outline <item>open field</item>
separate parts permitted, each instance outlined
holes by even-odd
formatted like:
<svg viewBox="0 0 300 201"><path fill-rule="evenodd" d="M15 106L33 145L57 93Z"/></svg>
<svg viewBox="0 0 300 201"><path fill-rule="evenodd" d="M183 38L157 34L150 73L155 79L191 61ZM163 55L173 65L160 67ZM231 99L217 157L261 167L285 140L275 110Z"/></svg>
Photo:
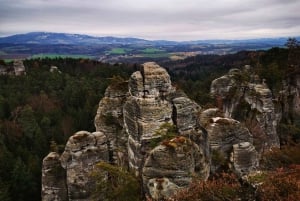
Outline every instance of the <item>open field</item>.
<svg viewBox="0 0 300 201"><path fill-rule="evenodd" d="M164 52L166 51L155 48L147 48L143 50L141 50L142 53L147 54L154 54Z"/></svg>
<svg viewBox="0 0 300 201"><path fill-rule="evenodd" d="M123 48L114 48L109 51L107 52L110 54L126 54L128 50L129 49Z"/></svg>

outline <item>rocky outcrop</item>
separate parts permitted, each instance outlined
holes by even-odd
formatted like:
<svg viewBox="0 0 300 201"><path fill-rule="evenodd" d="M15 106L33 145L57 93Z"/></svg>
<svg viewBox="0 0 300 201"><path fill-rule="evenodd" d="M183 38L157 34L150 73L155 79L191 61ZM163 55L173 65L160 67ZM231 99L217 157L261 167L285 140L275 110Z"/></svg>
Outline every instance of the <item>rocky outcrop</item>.
<svg viewBox="0 0 300 201"><path fill-rule="evenodd" d="M156 199L160 199L171 194L181 187L188 186L193 174L207 180L209 173L209 148L206 133L202 130L198 120L198 114L201 108L197 104L189 99L183 94L177 91L173 88L167 71L156 64L150 62L143 65L140 71L133 73L129 81L129 95L123 109L124 121L124 127L128 135L128 154L129 168L135 171L136 175L140 175L143 179L144 189L150 196ZM179 137L162 141L164 143L153 148L152 141L159 141L165 137L160 131L165 124L176 127L177 131L173 134ZM183 144L177 143L176 139L181 139Z"/></svg>
<svg viewBox="0 0 300 201"><path fill-rule="evenodd" d="M57 66L51 66L49 71L52 73L57 72L57 73L61 73L61 72Z"/></svg>
<svg viewBox="0 0 300 201"><path fill-rule="evenodd" d="M253 135L254 139L254 144L257 150L261 152L272 147L279 147L279 140L276 129L280 119L276 113L275 107L273 103L272 93L266 84L264 80L261 82L258 76L251 73L248 67L242 71L235 69L230 70L228 74L221 77L213 81L211 87L211 94L216 100L219 109L224 112L224 117L236 119L244 123Z"/></svg>
<svg viewBox="0 0 300 201"><path fill-rule="evenodd" d="M222 117L224 116L218 108L213 108L205 110L201 113L200 118L201 123L205 126L208 134L208 139L212 153L212 163L211 170L213 174L216 171L221 167L223 168L227 166L227 167L231 168L239 174L246 174L257 168L258 164L258 159L257 152L253 145L253 138L251 134L247 128L242 124L239 121L229 118ZM247 152L248 156L245 154Z"/></svg>
<svg viewBox="0 0 300 201"><path fill-rule="evenodd" d="M61 162L62 166L66 171L66 181L68 189L68 194L69 200L79 200L84 201L90 200L91 194L95 188L95 179L90 176L95 167L95 164L101 161L108 162L108 157L107 138L103 133L99 132L91 133L84 131L79 131L75 135L71 136L66 145L64 153L61 156Z"/></svg>
<svg viewBox="0 0 300 201"><path fill-rule="evenodd" d="M22 60L14 60L13 64L14 72L14 73L16 76L25 75L26 73L25 67Z"/></svg>
<svg viewBox="0 0 300 201"><path fill-rule="evenodd" d="M241 177L248 174L256 171L259 165L259 158L257 152L254 147L250 142L240 142L242 143L235 144L233 145L233 149L231 155L231 162L236 173Z"/></svg>
<svg viewBox="0 0 300 201"><path fill-rule="evenodd" d="M125 104L123 113L124 115L124 124L126 131L128 134L128 153L129 167L135 171L137 175L139 175L143 166L146 154L150 152L151 148L149 145L151 139L161 137L156 135L156 130L158 130L163 123L167 122L172 123L172 106L170 102L166 100L168 96L173 90L169 76L166 70L154 63L145 63L142 67L140 71L133 73L129 81L129 93L130 95Z"/></svg>
<svg viewBox="0 0 300 201"><path fill-rule="evenodd" d="M159 199L169 197L180 188L188 186L193 176L200 177L204 180L208 178L210 170L210 154L207 133L200 124L198 117L201 107L191 100L183 93L177 91L172 87L170 77L166 70L154 63L150 62L142 65L141 70L133 73L128 82L119 79L114 77L115 82L106 89L105 95L100 102L95 119L96 133L81 131L70 137L64 152L58 159L66 174L66 183L68 194L68 200L89 200L96 181L89 176L94 169L96 163L102 161L128 168L136 173L143 181L144 190L150 197ZM165 133L171 132L170 137ZM43 191L43 195L48 194ZM43 200L47 200L45 195Z"/></svg>
<svg viewBox="0 0 300 201"><path fill-rule="evenodd" d="M95 180L91 175L95 168L95 166L98 162L103 161L108 162L108 157L107 138L103 133L99 132L90 133L86 131L80 131L71 136L66 145L65 150L61 156L55 152L51 152L43 161L42 180L42 201L51 201L55 200L60 201L67 200L86 201L91 200L91 195L95 188L96 187Z"/></svg>
<svg viewBox="0 0 300 201"><path fill-rule="evenodd" d="M295 73L286 78L288 79L284 81L283 82L283 87L279 95L278 101L281 107L281 112L282 116L285 121L290 124L293 124L296 118L300 116L300 73Z"/></svg>
<svg viewBox="0 0 300 201"><path fill-rule="evenodd" d="M95 170L97 163L101 161L116 165L134 172L142 181L143 190L149 197L159 200L170 197L179 189L189 185L193 177L207 179L211 171L211 159L214 155L214 151L224 154L225 160L238 174L243 175L255 169L257 162L256 152L253 146L253 139L248 129L243 126L240 122L230 118L234 111L223 112L216 108L202 111L200 106L190 99L182 92L176 90L172 87L170 77L166 70L155 63L151 62L142 65L140 71L133 73L128 81L120 80L117 76L111 79L116 81L106 89L105 94L100 102L95 119L96 132L92 133L85 131L78 132L69 138L62 156L53 153L45 158L43 169L43 183L42 190L43 200L64 200L67 193L67 200L85 201L90 199L96 184L95 178L91 177L91 173ZM224 97L228 98L227 94L235 85L235 81L224 78L222 84L215 82L214 93L224 93ZM66 179L54 178L51 169L59 167ZM257 104L252 107L259 108L265 111L266 103L261 106ZM228 89L218 89L225 83L230 85ZM259 100L263 100L266 92L260 88L262 93ZM213 161L213 173L219 164ZM231 71L232 76L236 76L237 71ZM255 102L248 97L249 102ZM244 158L247 154L251 158ZM244 93L241 97L248 96ZM254 89L259 87L255 84ZM258 119L259 124L263 121ZM104 177L108 178L105 172Z"/></svg>
<svg viewBox="0 0 300 201"><path fill-rule="evenodd" d="M153 198L159 200L167 197L175 192L180 188L188 186L194 176L201 176L205 180L208 174L203 174L203 164L205 163L203 149L189 139L183 136L179 136L172 139L161 142L163 143L152 150L147 158L143 167L143 181L144 189L148 191L149 195Z"/></svg>
<svg viewBox="0 0 300 201"><path fill-rule="evenodd" d="M26 75L26 70L22 60L19 60L17 59L13 61L12 66L11 64L1 65L0 63L0 75L16 75L14 76Z"/></svg>
<svg viewBox="0 0 300 201"><path fill-rule="evenodd" d="M54 152L50 152L44 159L43 161L42 172L42 201L67 201L68 199L67 192L67 188L65 178L66 178L65 171L62 167L60 161L60 157L58 153Z"/></svg>
<svg viewBox="0 0 300 201"><path fill-rule="evenodd" d="M128 135L123 128L124 127L123 122L123 106L128 96L128 82L124 81L121 81L114 83L106 89L104 97L100 101L94 123L97 131L102 132L107 137L110 156L109 161L120 166L126 167L128 165L127 148L127 143Z"/></svg>

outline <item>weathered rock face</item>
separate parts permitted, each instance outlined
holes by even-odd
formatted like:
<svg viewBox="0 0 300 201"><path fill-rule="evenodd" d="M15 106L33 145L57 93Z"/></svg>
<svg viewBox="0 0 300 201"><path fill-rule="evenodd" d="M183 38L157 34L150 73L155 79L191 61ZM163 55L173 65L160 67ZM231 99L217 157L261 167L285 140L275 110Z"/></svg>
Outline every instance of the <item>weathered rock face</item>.
<svg viewBox="0 0 300 201"><path fill-rule="evenodd" d="M22 75L26 75L26 72L25 67L22 60L14 60L12 65L0 65L0 75L14 75L18 76Z"/></svg>
<svg viewBox="0 0 300 201"><path fill-rule="evenodd" d="M108 145L110 156L109 161L120 166L128 166L127 153L127 143L128 135L123 128L124 127L123 122L123 106L128 96L128 82L120 82L112 85L107 88L105 92L105 96L101 100L96 114L94 123L97 131L104 133L107 138L109 147Z"/></svg>
<svg viewBox="0 0 300 201"><path fill-rule="evenodd" d="M283 82L283 89L280 93L279 98L279 102L282 107L281 109L281 113L283 117L287 122L292 124L295 118L299 117L300 115L300 74L298 73L299 74L295 73L297 74L290 75L287 80Z"/></svg>
<svg viewBox="0 0 300 201"><path fill-rule="evenodd" d="M201 108L194 102L187 98L184 94L176 92L171 85L170 77L166 71L155 63L145 63L140 71L133 73L129 81L129 91L130 95L125 103L123 112L124 118L124 126L128 135L128 153L129 167L136 172L137 175L141 175L143 179L143 184L145 192L153 198L158 199L166 198L175 192L178 188L188 186L193 175L197 175L203 179L207 179L210 167L209 150L206 133L201 127L198 120L198 113ZM170 125L175 125L177 129L177 133L178 137L173 139L161 142L165 144L156 146L155 148L151 147L151 142L162 137L157 131L166 123Z"/></svg>
<svg viewBox="0 0 300 201"><path fill-rule="evenodd" d="M22 60L14 60L13 65L14 71L16 76L23 75L27 74L26 73L25 67Z"/></svg>
<svg viewBox="0 0 300 201"><path fill-rule="evenodd" d="M224 118L218 108L212 108L202 112L200 116L201 123L205 126L208 134L208 139L212 153L212 165L211 170L212 172L217 171L218 168L225 165L226 166L233 167L234 170L240 174L248 173L257 167L258 162L257 153L253 145L253 138L249 130L238 121L230 118ZM232 160L232 158L232 151L234 156ZM243 153L247 152L248 156Z"/></svg>
<svg viewBox="0 0 300 201"><path fill-rule="evenodd" d="M230 118L239 104L233 104L232 108L225 104L226 111L224 115L219 109L211 109L201 112L201 107L191 100L183 93L177 91L173 88L167 71L156 64L150 62L143 65L140 71L134 72L128 82L117 82L107 88L104 98L100 101L95 120L96 133L81 131L72 136L69 140L62 155L52 154L45 158L43 178L43 200L74 200L83 201L91 199L91 194L95 187L95 181L91 176L96 164L101 161L112 163L133 170L142 180L144 193L157 200L169 197L175 193L179 188L187 187L194 176L200 177L204 180L208 178L211 166L211 150L221 152L225 157L226 162L230 164L237 173L241 175L255 169L257 162L257 154L253 146L253 139L248 129L239 122ZM237 75L238 71L234 70L220 82L216 81L213 88L215 94L221 93L221 101L228 98L228 93L232 93L232 88L236 88L236 82L233 78ZM258 85L254 85L253 89L259 91L259 100L263 101L262 105L255 103L247 93L239 94L233 97L243 98L247 101L253 103L253 107L264 111L271 106L270 102L266 104L269 93L265 89L260 89ZM51 170L57 166L62 172L66 177L66 181L58 182L60 178L54 178ZM264 122L259 117L255 116L258 123ZM166 136L170 130L172 136ZM216 162L212 166L219 166ZM172 129L168 130L167 125ZM245 158L248 155L252 157Z"/></svg>
<svg viewBox="0 0 300 201"><path fill-rule="evenodd" d="M186 97L182 96L181 97L177 97L173 99L172 98L173 108L173 117L172 117L177 127L179 132L182 132L190 130L199 127L198 122L198 114L201 108L193 101Z"/></svg>
<svg viewBox="0 0 300 201"><path fill-rule="evenodd" d="M201 176L205 178L209 174L203 174L203 165L205 162L205 154L203 153L203 149L189 139L183 136L180 136L164 142L160 145L154 148L150 153L146 160L144 165L142 174L144 189L148 191L152 198L157 199L162 199L168 197L178 190L178 188L187 187L191 181L193 176Z"/></svg>
<svg viewBox="0 0 300 201"><path fill-rule="evenodd" d="M108 157L107 138L103 133L99 132L91 133L84 131L79 131L75 135L71 136L66 145L65 150L61 157L61 162L62 166L66 171L66 181L68 189L68 194L69 200L91 200L90 196L92 192L95 188L95 180L91 177L91 173L94 169L95 164L101 161L108 161Z"/></svg>
<svg viewBox="0 0 300 201"><path fill-rule="evenodd" d="M65 171L62 167L60 161L60 157L58 153L54 152L50 152L44 159L43 161L42 178L42 201L66 201L68 200L67 189L65 178L66 178Z"/></svg>
<svg viewBox="0 0 300 201"><path fill-rule="evenodd" d="M141 71L133 73L129 81L129 90L130 96L125 103L123 112L124 118L124 125L129 137L128 138L128 153L129 167L135 171L138 176L140 174L145 158L145 154L149 153L152 147L148 146L150 139L160 137L155 135L157 130L159 129L161 125L167 122L172 123L172 106L170 102L166 100L168 96L174 89L172 88L170 78L166 70L152 62L143 64Z"/></svg>
<svg viewBox="0 0 300 201"><path fill-rule="evenodd" d="M257 170L259 163L258 159L259 159L258 155L253 145L249 142L240 142L242 143L234 144L233 146L233 150L231 154L231 161L233 165L233 168L237 173L241 177Z"/></svg>
<svg viewBox="0 0 300 201"><path fill-rule="evenodd" d="M245 123L245 124L252 134L254 138L254 144L257 150L261 152L265 149L279 146L279 139L276 130L277 124L279 120L278 116L276 115L275 108L273 103L271 91L264 82L261 83L258 77L254 75L250 75L246 70L242 71L235 69L233 69L226 75L213 81L211 87L211 93L215 98L219 109L224 112L224 116L228 118L233 118Z"/></svg>

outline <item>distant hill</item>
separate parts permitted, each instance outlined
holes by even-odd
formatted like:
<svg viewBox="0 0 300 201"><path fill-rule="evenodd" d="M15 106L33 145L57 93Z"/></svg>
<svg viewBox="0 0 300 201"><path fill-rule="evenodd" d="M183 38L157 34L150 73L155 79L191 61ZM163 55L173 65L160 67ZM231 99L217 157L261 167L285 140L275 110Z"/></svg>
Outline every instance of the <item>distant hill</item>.
<svg viewBox="0 0 300 201"><path fill-rule="evenodd" d="M108 37L96 37L87 35L77 34L58 33L42 32L29 32L31 33L19 34L6 37L0 37L0 44L39 44L43 45L48 44L54 45L56 44L63 45L61 44L70 45L78 45L117 44L129 45L132 44L139 45L137 44L146 45L184 45L207 44L213 45L220 44L232 45L257 44L262 44L274 46L283 46L287 39L287 37L273 38L261 38L257 39L237 40L204 40L186 41L178 42L174 41L158 40L148 40L137 38L125 38L106 36ZM299 41L300 37L297 37Z"/></svg>
<svg viewBox="0 0 300 201"><path fill-rule="evenodd" d="M13 36L4 37L0 38L0 43L5 44L3 43L18 44L49 44L53 45L57 44L76 45L83 45L104 44L146 44L150 42L148 41L143 39L133 38L129 38L107 37L95 37L86 35L76 34L57 33L41 32L29 32L31 33L12 35Z"/></svg>

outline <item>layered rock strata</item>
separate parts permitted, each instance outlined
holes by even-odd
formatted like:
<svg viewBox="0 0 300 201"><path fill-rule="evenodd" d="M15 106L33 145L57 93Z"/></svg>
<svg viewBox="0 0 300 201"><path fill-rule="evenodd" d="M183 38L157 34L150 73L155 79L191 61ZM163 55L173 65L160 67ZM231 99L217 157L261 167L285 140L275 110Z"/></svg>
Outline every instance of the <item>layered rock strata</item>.
<svg viewBox="0 0 300 201"><path fill-rule="evenodd" d="M45 201L67 201L68 199L67 191L67 187L65 179L66 178L65 171L62 167L60 161L60 156L58 153L54 152L50 152L43 160L42 175L42 200Z"/></svg>
<svg viewBox="0 0 300 201"><path fill-rule="evenodd" d="M191 100L183 93L172 87L170 77L166 70L155 63L150 62L142 65L140 71L133 73L128 82L118 80L106 89L104 98L100 101L95 120L96 132L92 133L85 131L78 132L69 138L62 156L52 152L44 159L43 172L42 201L57 200L70 200L83 201L92 200L91 196L96 184L95 178L91 177L97 163L101 161L117 165L135 172L142 180L143 190L148 196L158 200L170 197L179 189L188 186L194 176L206 180L209 176L211 165L211 150L215 150L225 154L227 162L241 175L254 169L256 153L252 143L252 136L246 128L239 122L225 115L218 109L211 109L201 112L201 107ZM61 177L55 178L53 169L61 171ZM247 154L251 156L249 160L244 158ZM226 94L228 90L219 89ZM234 82L227 79L228 83Z"/></svg>
<svg viewBox="0 0 300 201"><path fill-rule="evenodd" d="M254 144L258 151L261 152L267 149L267 150L273 147L279 147L280 144L276 129L280 119L276 113L271 91L266 84L264 79L262 82L259 77L250 73L248 68L242 71L237 69L230 70L228 74L214 80L211 85L211 94L216 100L219 109L224 112L225 117L237 119L245 124L252 134L254 138Z"/></svg>
<svg viewBox="0 0 300 201"><path fill-rule="evenodd" d="M129 90L130 96L127 100L124 106L124 122L126 131L128 134L128 153L129 167L135 171L137 175L139 175L143 166L146 154L150 152L151 148L148 146L151 140L151 139L161 137L156 135L156 131L165 123L172 123L172 106L170 102L166 100L168 96L173 90L169 76L166 70L154 63L147 63L142 66L141 71L134 72L129 81Z"/></svg>
<svg viewBox="0 0 300 201"><path fill-rule="evenodd" d="M258 160L259 158L254 146L249 142L240 142L242 143L235 144L233 145L233 149L231 154L231 158L230 158L233 165L233 168L237 174L241 177L248 174L256 171L259 165L259 161Z"/></svg>
<svg viewBox="0 0 300 201"><path fill-rule="evenodd" d="M94 122L96 130L102 132L107 138L110 158L109 159L110 162L119 166L126 167L128 166L127 147L127 143L128 135L123 128L124 127L123 120L123 106L127 99L128 95L128 81L120 81L109 86L106 90L104 96L100 101L96 116Z"/></svg>
<svg viewBox="0 0 300 201"><path fill-rule="evenodd" d="M54 152L52 152L43 160L42 181L42 201L51 201L55 200L60 201L66 200L73 201L86 201L91 200L91 196L96 186L95 179L91 175L95 168L95 166L98 162L103 161L107 162L109 158L107 143L107 138L103 133L99 132L90 133L86 131L79 131L70 137L66 145L65 150L61 156Z"/></svg>
<svg viewBox="0 0 300 201"><path fill-rule="evenodd" d="M203 170L203 160L204 156L203 151L200 147L189 139L183 136L180 136L164 142L160 145L156 147L152 150L147 158L143 167L143 181L144 189L148 191L152 198L159 200L165 198L175 193L178 189L183 187L187 187L191 181L193 176L202 176L206 177L206 174L199 174L200 170Z"/></svg>
<svg viewBox="0 0 300 201"><path fill-rule="evenodd" d="M211 170L213 174L218 168L226 166L233 169L235 171L240 175L249 173L258 167L258 160L257 152L253 145L253 138L251 134L247 128L242 124L238 121L230 118L225 118L221 111L217 108L213 108L205 110L201 113L200 118L201 123L205 126L208 134L208 139L212 153L212 163Z"/></svg>

